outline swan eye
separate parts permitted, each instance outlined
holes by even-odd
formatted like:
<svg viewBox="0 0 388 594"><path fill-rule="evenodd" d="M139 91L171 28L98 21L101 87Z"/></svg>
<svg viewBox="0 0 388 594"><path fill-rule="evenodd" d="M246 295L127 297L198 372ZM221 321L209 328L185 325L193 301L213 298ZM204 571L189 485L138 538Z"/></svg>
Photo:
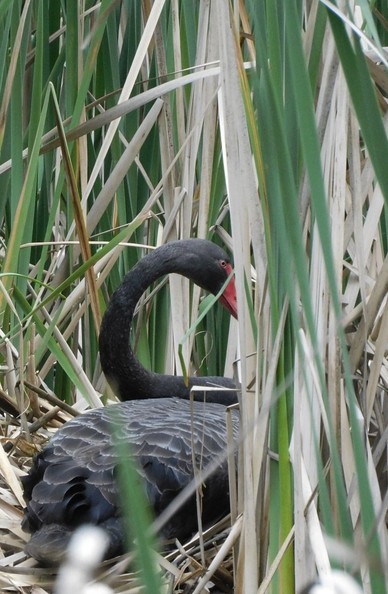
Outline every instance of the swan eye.
<svg viewBox="0 0 388 594"><path fill-rule="evenodd" d="M220 264L222 268L226 268L227 266L227 262L224 260L222 260L221 259Z"/></svg>

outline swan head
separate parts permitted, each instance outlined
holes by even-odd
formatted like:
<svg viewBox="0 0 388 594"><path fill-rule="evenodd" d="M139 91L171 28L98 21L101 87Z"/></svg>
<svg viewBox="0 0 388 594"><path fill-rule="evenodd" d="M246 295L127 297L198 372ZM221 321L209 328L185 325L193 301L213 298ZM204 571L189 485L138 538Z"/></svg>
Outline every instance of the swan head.
<svg viewBox="0 0 388 594"><path fill-rule="evenodd" d="M199 239L190 239L188 240L182 240L168 244L174 250L172 244L176 244L176 248L179 252L180 256L177 260L177 265L176 272L189 278L196 284L205 290L216 295L223 289L220 299L221 304L237 319L237 302L235 282L231 260L222 248L210 241ZM227 285L223 288L229 278Z"/></svg>

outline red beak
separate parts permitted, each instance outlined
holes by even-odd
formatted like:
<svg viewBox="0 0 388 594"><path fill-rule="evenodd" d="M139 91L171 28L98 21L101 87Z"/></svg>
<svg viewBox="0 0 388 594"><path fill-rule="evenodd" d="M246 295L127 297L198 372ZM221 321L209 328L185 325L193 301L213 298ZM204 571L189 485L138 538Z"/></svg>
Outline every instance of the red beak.
<svg viewBox="0 0 388 594"><path fill-rule="evenodd" d="M229 281L223 293L220 297L220 301L223 306L230 312L233 317L237 319L237 298L236 294L235 279L233 275ZM232 265L228 264L225 270L229 276L233 271Z"/></svg>

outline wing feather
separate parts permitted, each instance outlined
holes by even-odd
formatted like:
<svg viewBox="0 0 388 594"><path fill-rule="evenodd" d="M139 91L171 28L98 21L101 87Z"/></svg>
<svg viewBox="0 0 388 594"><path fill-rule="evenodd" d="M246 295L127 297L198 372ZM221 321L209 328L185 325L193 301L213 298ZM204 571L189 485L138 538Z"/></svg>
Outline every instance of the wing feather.
<svg viewBox="0 0 388 594"><path fill-rule="evenodd" d="M193 478L193 459L198 468L205 468L226 450L226 435L225 408L219 404L183 401L178 399L150 399L138 401L130 401L87 412L67 423L54 435L49 444L37 458L29 475L24 480L27 508L23 525L26 530L33 532L49 524L63 525L67 529L84 522L103 524L120 515L120 505L115 478L115 470L119 462L117 443L127 443L138 474L144 485L145 495L156 513L160 513ZM225 513L228 505L228 482L226 462L222 462L215 471L214 476L207 481L204 491L204 517ZM180 537L191 531L196 517L193 498L166 528L163 535ZM236 414L233 419L235 437L238 432L238 418ZM192 522L187 520L190 513L194 518Z"/></svg>

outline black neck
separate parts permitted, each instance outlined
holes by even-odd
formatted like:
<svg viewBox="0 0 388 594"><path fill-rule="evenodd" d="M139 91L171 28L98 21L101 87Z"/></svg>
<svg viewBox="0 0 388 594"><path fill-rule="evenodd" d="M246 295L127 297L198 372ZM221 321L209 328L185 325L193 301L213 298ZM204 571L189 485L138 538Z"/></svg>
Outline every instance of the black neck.
<svg viewBox="0 0 388 594"><path fill-rule="evenodd" d="M124 278L122 283L113 295L102 322L99 342L100 356L102 368L107 379L113 390L122 401L138 399L176 397L185 398L190 398L190 388L194 385L207 386L220 386L226 388L235 388L235 383L230 378L216 377L192 377L189 381L189 387L185 385L182 377L176 376L157 374L145 369L135 356L129 344L129 335L135 307L138 301L147 288L160 277L172 272L188 276L187 271L183 269L183 264L168 248L168 244L140 261ZM221 403L227 405L237 402L237 393L228 391L212 392L193 392L194 399Z"/></svg>

